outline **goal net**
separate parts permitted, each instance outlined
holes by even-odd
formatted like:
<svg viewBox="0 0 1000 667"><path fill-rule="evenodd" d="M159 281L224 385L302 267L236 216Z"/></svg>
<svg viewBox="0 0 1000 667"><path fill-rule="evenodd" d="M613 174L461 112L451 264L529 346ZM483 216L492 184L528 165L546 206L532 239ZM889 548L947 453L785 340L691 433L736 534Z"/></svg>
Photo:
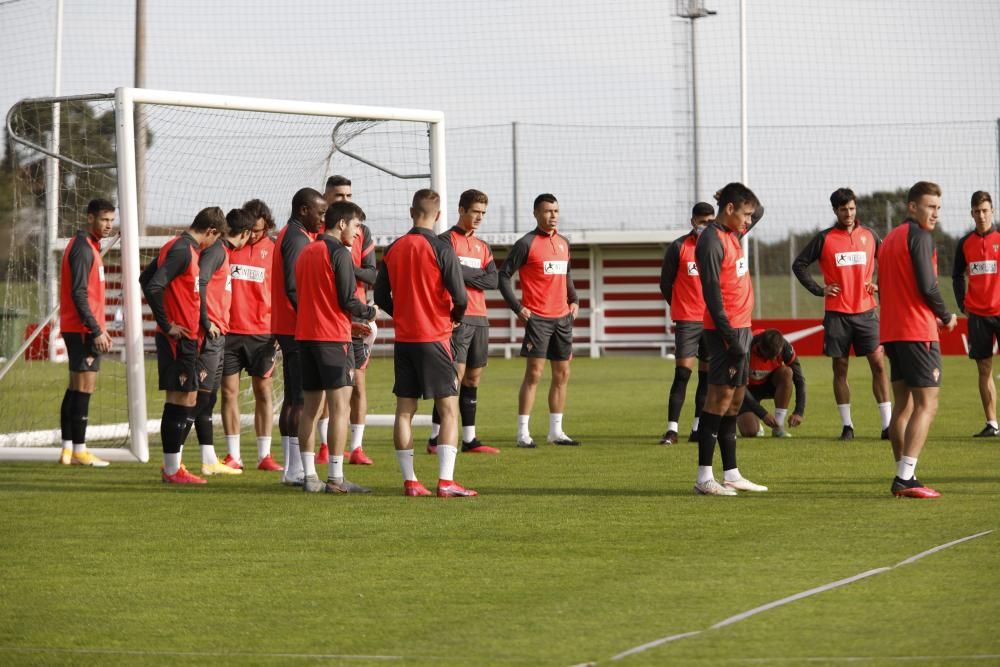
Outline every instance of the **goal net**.
<svg viewBox="0 0 1000 667"><path fill-rule="evenodd" d="M56 454L44 448L59 446L59 408L68 378L65 350L58 333L58 287L60 258L69 238L85 223L87 202L96 196L110 199L118 205L115 235L104 242L107 297L106 318L115 346L102 360L89 417L88 442L102 447L98 453L119 460L148 460L148 436L158 430L163 395L157 389L153 318L139 291L137 276L165 242L188 227L199 209L217 205L225 211L257 198L269 204L279 230L290 216L292 195L303 186L322 190L329 175L343 174L352 180L355 201L366 211L368 225L378 237L395 236L410 228L408 209L413 190L433 186L446 202L443 114L431 111L310 103L122 88L113 94L22 100L8 113L8 166L15 172L15 215L0 226L7 257L0 257L0 458L54 459ZM253 398L249 382L244 376L240 392L244 429L252 433ZM279 407L282 392L280 372L274 374L275 407Z"/></svg>

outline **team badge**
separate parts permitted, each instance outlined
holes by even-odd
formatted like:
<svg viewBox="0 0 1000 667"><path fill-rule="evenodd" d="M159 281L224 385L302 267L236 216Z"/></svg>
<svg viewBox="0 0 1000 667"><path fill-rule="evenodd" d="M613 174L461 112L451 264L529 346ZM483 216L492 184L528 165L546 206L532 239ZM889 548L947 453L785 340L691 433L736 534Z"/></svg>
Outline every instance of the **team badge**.
<svg viewBox="0 0 1000 667"><path fill-rule="evenodd" d="M730 378L734 378L736 374L737 370L736 368L731 366L728 370L729 376Z"/></svg>
<svg viewBox="0 0 1000 667"><path fill-rule="evenodd" d="M179 381L182 386L187 384L188 379L188 375L185 373L181 373L178 377Z"/></svg>
<svg viewBox="0 0 1000 667"><path fill-rule="evenodd" d="M262 258L266 258L268 254L268 250L266 249L262 249L260 252L261 259Z"/></svg>
<svg viewBox="0 0 1000 667"><path fill-rule="evenodd" d="M199 381L202 382L207 378L208 374L207 370L202 368L199 372Z"/></svg>
<svg viewBox="0 0 1000 667"><path fill-rule="evenodd" d="M526 348L529 352L534 348L533 343L529 342L527 343L526 344Z"/></svg>
<svg viewBox="0 0 1000 667"><path fill-rule="evenodd" d="M932 370L932 375L935 382L938 382L940 377L940 369L936 368Z"/></svg>
<svg viewBox="0 0 1000 667"><path fill-rule="evenodd" d="M85 360L86 365L89 367L93 365L95 360L95 357L91 356L87 356Z"/></svg>
<svg viewBox="0 0 1000 667"><path fill-rule="evenodd" d="M867 245L867 237L862 236L860 240L862 245Z"/></svg>
<svg viewBox="0 0 1000 667"><path fill-rule="evenodd" d="M348 373L349 380L353 383L354 381L355 375L355 371L354 369L350 369Z"/></svg>
<svg viewBox="0 0 1000 667"><path fill-rule="evenodd" d="M999 251L1000 251L1000 244L996 244L996 243L992 246L995 253Z"/></svg>

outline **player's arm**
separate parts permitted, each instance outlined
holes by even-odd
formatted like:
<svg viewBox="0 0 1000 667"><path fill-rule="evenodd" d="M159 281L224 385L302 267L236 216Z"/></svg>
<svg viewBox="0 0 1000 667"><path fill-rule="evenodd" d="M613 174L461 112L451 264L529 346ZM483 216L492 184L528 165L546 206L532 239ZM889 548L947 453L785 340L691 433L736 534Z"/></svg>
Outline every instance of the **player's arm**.
<svg viewBox="0 0 1000 667"><path fill-rule="evenodd" d="M822 232L815 236L802 250L795 259L792 266L793 273L801 284L811 293L816 296L825 296L824 288L813 279L809 271L809 266L820 259L826 234Z"/></svg>
<svg viewBox="0 0 1000 667"><path fill-rule="evenodd" d="M940 321L947 324L953 316L948 311L942 299L934 269L934 243L931 233L913 224L908 237L908 243L916 284L926 304Z"/></svg>
<svg viewBox="0 0 1000 667"><path fill-rule="evenodd" d="M745 355L748 351L739 347L739 341L725 311L721 292L720 279L721 267L724 256L724 249L714 229L708 229L699 238L696 248L696 255L706 308L720 333L729 347L737 346L737 350Z"/></svg>
<svg viewBox="0 0 1000 667"><path fill-rule="evenodd" d="M69 251L68 264L71 281L71 297L81 321L94 336L99 336L103 333L90 307L88 297L88 286L89 278L93 265L93 252L89 243L83 242L78 238L73 244Z"/></svg>
<svg viewBox="0 0 1000 667"><path fill-rule="evenodd" d="M499 291L510 309L515 313L520 313L523 307L513 289L513 276L527 260L531 237L519 239L512 247L499 272L498 279Z"/></svg>
<svg viewBox="0 0 1000 667"><path fill-rule="evenodd" d="M748 410L752 412L760 419L764 420L768 414L767 410L757 400L748 388L744 393L744 398L740 410L741 412Z"/></svg>
<svg viewBox="0 0 1000 667"><path fill-rule="evenodd" d="M370 321L374 319L377 313L376 308L369 306L356 298L355 291L356 284L355 275L355 269L350 252L346 249L333 246L330 250L330 260L334 275L334 281L339 305L342 310L356 318Z"/></svg>
<svg viewBox="0 0 1000 667"><path fill-rule="evenodd" d="M157 259L152 262L143 273L144 277L152 267L152 271L142 288L143 293L161 331L169 333L175 326L169 321L164 304L164 294L169 283L189 268L191 257L191 250L188 244L177 241L172 245L165 258L163 264L159 265Z"/></svg>
<svg viewBox="0 0 1000 667"><path fill-rule="evenodd" d="M760 222L764 215L764 208L762 204L758 202L757 206L751 217L751 223L749 227L741 233L741 237L750 233L756 225Z"/></svg>
<svg viewBox="0 0 1000 667"><path fill-rule="evenodd" d="M797 357L790 343L786 341L783 349L782 356L784 362L792 371L795 396L795 404L793 410L793 415L803 416L806 402L806 385L800 362Z"/></svg>
<svg viewBox="0 0 1000 667"><path fill-rule="evenodd" d="M662 262L660 278L660 290L663 297L668 304L672 306L672 290L676 277L679 266L680 258L680 245L676 240L668 246Z"/></svg>
<svg viewBox="0 0 1000 667"><path fill-rule="evenodd" d="M952 284L958 308L965 314L966 276L967 262L964 252L964 244L967 238L967 235L961 238L957 244L952 273Z"/></svg>
<svg viewBox="0 0 1000 667"><path fill-rule="evenodd" d="M566 284L566 295L567 303L570 307L570 312L575 320L579 310L579 299L577 294L572 276L572 271L568 261L567 263Z"/></svg>
<svg viewBox="0 0 1000 667"><path fill-rule="evenodd" d="M366 225L362 229L362 246L361 267L354 267L354 272L355 278L370 287L374 285L376 280L377 272L375 257L375 245L370 231Z"/></svg>
<svg viewBox="0 0 1000 667"><path fill-rule="evenodd" d="M383 259L379 266L375 283L373 298L375 303L380 309L391 317L393 313L392 288L390 281L389 272L386 265L389 255L392 250L392 244L386 250L383 256Z"/></svg>
<svg viewBox="0 0 1000 667"><path fill-rule="evenodd" d="M452 300L451 320L457 323L461 321L467 307L467 292L462 275L460 263L451 245L433 236L431 243L436 255L439 269L441 273L444 286L451 296Z"/></svg>
<svg viewBox="0 0 1000 667"><path fill-rule="evenodd" d="M219 333L218 326L213 330L213 324L209 319L207 307L207 287L214 274L222 265L225 251L221 245L213 245L200 253L199 260L199 276L198 283L200 298L200 325L203 331L210 337L215 338Z"/></svg>
<svg viewBox="0 0 1000 667"><path fill-rule="evenodd" d="M475 269L471 267L462 266L463 278L466 286L482 290L494 289L498 288L499 280L498 270L491 254L486 265L483 269Z"/></svg>
<svg viewBox="0 0 1000 667"><path fill-rule="evenodd" d="M297 310L297 284L295 276L295 265L299 255L309 242L309 238L303 233L296 234L286 233L283 239L281 251L283 255L284 288L288 299L294 309Z"/></svg>

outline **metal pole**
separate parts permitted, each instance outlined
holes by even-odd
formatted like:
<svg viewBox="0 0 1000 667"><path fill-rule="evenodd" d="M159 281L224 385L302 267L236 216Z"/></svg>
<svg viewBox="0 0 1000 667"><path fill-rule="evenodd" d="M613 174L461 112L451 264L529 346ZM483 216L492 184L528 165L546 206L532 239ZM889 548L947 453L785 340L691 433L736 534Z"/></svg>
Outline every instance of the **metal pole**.
<svg viewBox="0 0 1000 667"><path fill-rule="evenodd" d="M693 178L693 192L692 203L699 202L700 185L699 160L699 133L698 110L697 78L696 61L696 33L695 29L696 19L693 17L689 19L690 25L691 54L692 96L692 139L693 143L692 156Z"/></svg>
<svg viewBox="0 0 1000 667"><path fill-rule="evenodd" d="M763 318L762 309L762 300L759 253L759 236L755 234L753 238L753 254L754 276L755 302L755 316L758 320Z"/></svg>
<svg viewBox="0 0 1000 667"><path fill-rule="evenodd" d="M44 287L43 312L49 312L58 305L58 290L57 261L55 255L55 244L59 234L60 178L60 166L58 158L46 157L47 180L46 191L46 221L44 242L41 244L44 252L44 279L41 283ZM56 4L56 33L53 96L58 97L61 93L61 63L63 32L63 0L58 0ZM49 149L52 154L59 154L61 142L61 106L58 101L52 104L52 128L49 138ZM47 343L48 355L51 361L55 361L55 347L52 343L54 337L50 335Z"/></svg>
<svg viewBox="0 0 1000 667"><path fill-rule="evenodd" d="M791 266L794 261L796 256L795 239L793 231L789 229L788 243L789 251L789 269L791 318L795 320L798 316L797 305L796 278L791 270Z"/></svg>
<svg viewBox="0 0 1000 667"><path fill-rule="evenodd" d="M1000 117L997 120L997 140L996 144L997 148L997 164L998 168L997 177L997 189L994 193L995 195L1000 196Z"/></svg>
<svg viewBox="0 0 1000 667"><path fill-rule="evenodd" d="M431 123L430 132L430 164L431 170L430 187L439 194L443 209L447 210L445 202L447 202L447 188L445 148L445 130L443 117L440 121ZM442 233L448 228L449 224L443 213L435 227L436 233Z"/></svg>
<svg viewBox="0 0 1000 667"><path fill-rule="evenodd" d="M513 227L515 233L519 232L519 206L518 169L517 142L517 121L511 123L512 153L512 170L513 192Z"/></svg>
<svg viewBox="0 0 1000 667"><path fill-rule="evenodd" d="M136 172L137 192L137 203L138 227L140 236L145 235L146 226L145 209L146 155L146 148L148 141L148 134L142 105L136 104L135 109L134 125L136 134L134 167ZM145 51L146 0L136 0L135 13L134 88L144 88L146 84Z"/></svg>
<svg viewBox="0 0 1000 667"><path fill-rule="evenodd" d="M747 71L746 38L746 0L740 0L739 24L740 38L740 147L741 173L741 181L744 185L748 185L749 178L748 171L748 143L747 112ZM742 242L744 257L747 253L747 240L744 235Z"/></svg>

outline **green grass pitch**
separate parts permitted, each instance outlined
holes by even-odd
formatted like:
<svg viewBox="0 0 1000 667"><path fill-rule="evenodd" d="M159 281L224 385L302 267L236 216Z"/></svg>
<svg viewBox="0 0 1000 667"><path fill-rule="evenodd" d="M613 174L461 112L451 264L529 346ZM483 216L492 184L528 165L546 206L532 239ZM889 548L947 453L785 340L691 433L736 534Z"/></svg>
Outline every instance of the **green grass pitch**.
<svg viewBox="0 0 1000 667"><path fill-rule="evenodd" d="M843 587L789 603L720 629L707 628L742 611L876 568L889 567L937 545L1000 527L1000 442L971 439L983 422L972 361L947 358L941 408L917 472L944 495L937 501L893 499L888 489L894 468L888 444L881 441L865 362L850 365L858 440L840 444L827 359L804 359L810 392L805 422L790 439L740 440L740 468L749 478L770 485L770 493L726 499L693 496L695 445L658 446L673 363L650 356L575 360L566 417L566 431L584 441L583 448L513 448L521 360L492 360L480 392L479 437L504 449L500 456L461 455L456 477L483 494L477 499L404 498L388 428L369 428L365 446L376 466L346 468L350 478L375 489L371 496L307 495L279 485L275 474L251 470L240 478L212 479L205 488L170 488L159 481L158 439L153 437L154 462L92 470L33 463L0 465L0 664L442 664L479 665L844 664L901 664L1000 663L1000 531ZM373 412L391 411L391 363L381 358L373 362L368 380ZM417 473L432 488L437 459L422 452L426 429L418 429ZM660 637L703 631L613 662L611 657ZM535 439L544 438L547 421L543 388L532 420ZM199 455L190 438L185 460L196 471ZM253 439L244 437L244 460L254 459ZM690 425L692 381L681 430ZM59 396L46 405L56 420Z"/></svg>

